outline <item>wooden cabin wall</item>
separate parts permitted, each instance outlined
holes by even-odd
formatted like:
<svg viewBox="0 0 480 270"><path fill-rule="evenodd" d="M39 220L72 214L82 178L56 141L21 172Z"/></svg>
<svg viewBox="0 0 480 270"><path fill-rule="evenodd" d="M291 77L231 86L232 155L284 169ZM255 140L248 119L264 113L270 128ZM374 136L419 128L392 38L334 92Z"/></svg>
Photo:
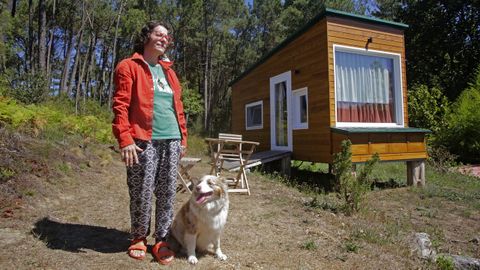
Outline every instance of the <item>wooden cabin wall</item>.
<svg viewBox="0 0 480 270"><path fill-rule="evenodd" d="M368 38L372 37L373 42L368 45L368 49L400 54L401 56L401 74L404 110L404 126L408 126L407 91L404 36L402 30L375 24L361 22L335 17L327 17L328 49L329 92L330 96L329 100L330 112L330 123L333 128L336 124L335 115L335 100L334 77L333 45L341 45L360 48L365 48Z"/></svg>
<svg viewBox="0 0 480 270"><path fill-rule="evenodd" d="M333 152L336 153L341 151L341 142L346 139L351 140L352 162L364 162L371 158L377 152L382 161L426 159L427 157L426 146L424 133L358 133L346 135L344 134L332 133L332 144Z"/></svg>
<svg viewBox="0 0 480 270"><path fill-rule="evenodd" d="M291 70L292 82L292 91L308 86L308 129L300 130L293 130L293 159L321 162L326 162L330 157L331 146L330 141L329 100L327 40L326 28L326 18L317 23L296 39L276 53L263 63L258 66L246 76L232 86L232 132L243 134L245 139L260 142L258 150L270 150L270 78ZM263 128L255 130L245 130L245 104L263 100Z"/></svg>
<svg viewBox="0 0 480 270"><path fill-rule="evenodd" d="M361 22L335 17L327 16L258 66L232 86L232 132L243 134L246 140L259 141L260 145L257 150L270 150L270 104L269 99L270 91L269 86L270 78L291 70L292 82L292 91L308 86L308 129L300 130L293 130L293 159L317 162L332 162L332 153L334 153L339 145L339 137L331 133L330 128L336 125L335 116L333 50L333 44L352 47L365 48L368 37L372 37L373 42L368 45L369 49L394 53L401 55L401 74L404 109L404 124L408 126L406 83L405 51L403 31L393 28L373 23ZM245 104L263 100L263 128L255 130L245 130Z"/></svg>

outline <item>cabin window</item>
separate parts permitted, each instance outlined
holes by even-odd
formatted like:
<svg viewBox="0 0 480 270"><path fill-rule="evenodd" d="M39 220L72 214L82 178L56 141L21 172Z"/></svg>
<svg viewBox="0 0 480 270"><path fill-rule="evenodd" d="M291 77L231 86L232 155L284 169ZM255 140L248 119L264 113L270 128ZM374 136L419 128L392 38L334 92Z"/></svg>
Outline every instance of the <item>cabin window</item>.
<svg viewBox="0 0 480 270"><path fill-rule="evenodd" d="M400 55L368 50L338 46L334 46L335 56L335 83L336 105L336 114L337 126L403 126L403 115L401 86Z"/></svg>
<svg viewBox="0 0 480 270"><path fill-rule="evenodd" d="M293 129L308 129L308 88L302 88L292 91L293 113Z"/></svg>
<svg viewBox="0 0 480 270"><path fill-rule="evenodd" d="M258 101L256 102L250 103L245 105L246 130L260 129L263 128L263 101Z"/></svg>

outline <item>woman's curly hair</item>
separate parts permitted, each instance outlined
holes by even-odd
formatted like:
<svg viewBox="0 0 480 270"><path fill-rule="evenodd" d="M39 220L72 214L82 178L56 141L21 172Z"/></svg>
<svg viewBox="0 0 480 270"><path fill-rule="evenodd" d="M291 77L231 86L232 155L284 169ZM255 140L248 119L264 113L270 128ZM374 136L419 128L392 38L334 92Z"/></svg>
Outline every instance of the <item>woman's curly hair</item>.
<svg viewBox="0 0 480 270"><path fill-rule="evenodd" d="M145 24L137 35L134 42L134 51L138 53L143 54L144 50L144 46L148 43L150 39L150 35L157 26L162 26L166 28L170 36L173 32L171 25L167 23L162 21L152 20L154 21L150 21ZM171 47L173 45L173 41L172 41L167 45L167 49Z"/></svg>

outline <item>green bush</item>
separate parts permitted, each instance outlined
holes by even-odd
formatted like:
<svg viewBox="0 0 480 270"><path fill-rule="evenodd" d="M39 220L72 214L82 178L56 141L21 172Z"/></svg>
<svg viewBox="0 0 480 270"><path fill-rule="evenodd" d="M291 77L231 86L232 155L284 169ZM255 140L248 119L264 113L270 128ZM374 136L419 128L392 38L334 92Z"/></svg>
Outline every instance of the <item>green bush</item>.
<svg viewBox="0 0 480 270"><path fill-rule="evenodd" d="M189 88L187 83L182 85L183 90L182 91L182 99L187 122L189 127L193 125L196 121L202 114L204 110L203 102L202 98L197 89L193 89Z"/></svg>
<svg viewBox="0 0 480 270"><path fill-rule="evenodd" d="M466 90L464 90L452 106L452 112L448 120L448 126L443 130L442 141L450 151L459 156L460 160L467 162L479 162L480 160L480 109L480 66L477 70L475 78Z"/></svg>
<svg viewBox="0 0 480 270"><path fill-rule="evenodd" d="M23 103L28 104L36 104L40 103L44 101L48 98L49 94L49 89L48 82L43 74L39 74L25 73L18 75L14 75L11 81L11 88L5 93L8 95Z"/></svg>
<svg viewBox="0 0 480 270"><path fill-rule="evenodd" d="M439 88L435 87L429 88L425 85L415 85L408 91L408 104L409 122L411 126L425 128L432 130L435 133L442 129L446 123L445 118L448 114L450 110L450 105L448 99Z"/></svg>
<svg viewBox="0 0 480 270"><path fill-rule="evenodd" d="M356 178L353 174L353 166L351 160L352 153L351 152L351 144L350 140L343 140L341 146L341 152L335 154L333 165L333 169L338 186L339 194L344 204L343 209L346 215L350 215L359 210L362 201L369 190L372 183L370 176L373 170L374 165L379 161L379 157L377 153L370 159L365 164L362 169L357 175Z"/></svg>
<svg viewBox="0 0 480 270"><path fill-rule="evenodd" d="M69 105L57 100L57 102L52 101L44 104L32 105L23 105L10 98L0 97L0 124L34 136L41 136L48 139L57 140L65 138L65 136L78 136L85 141L94 141L104 143L113 143L113 137L111 134L111 127L110 120L106 121L107 116L97 115L75 115ZM103 114L108 116L108 113Z"/></svg>

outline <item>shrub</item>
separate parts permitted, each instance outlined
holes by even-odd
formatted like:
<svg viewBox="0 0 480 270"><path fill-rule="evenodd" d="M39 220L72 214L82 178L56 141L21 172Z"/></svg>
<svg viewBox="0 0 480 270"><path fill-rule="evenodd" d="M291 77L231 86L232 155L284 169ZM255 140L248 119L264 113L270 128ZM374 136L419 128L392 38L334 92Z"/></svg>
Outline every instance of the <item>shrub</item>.
<svg viewBox="0 0 480 270"><path fill-rule="evenodd" d="M441 172L445 172L450 171L450 169L459 164L455 161L459 156L449 152L449 151L445 146L441 145L428 145L427 149L428 153L428 161L431 166L435 169Z"/></svg>
<svg viewBox="0 0 480 270"><path fill-rule="evenodd" d="M408 109L410 125L429 129L436 133L444 127L446 123L445 118L448 114L450 110L450 104L447 98L438 87L429 88L425 85L414 85L408 93Z"/></svg>
<svg viewBox="0 0 480 270"><path fill-rule="evenodd" d="M12 88L7 91L7 95L8 95L23 103L28 104L37 104L44 101L48 98L49 93L49 89L48 82L45 77L41 74L24 73L20 75L15 75L11 82L11 86Z"/></svg>
<svg viewBox="0 0 480 270"><path fill-rule="evenodd" d="M351 144L350 140L343 140L341 146L341 152L334 155L333 169L338 186L339 194L344 204L343 209L347 215L357 212L360 208L361 201L364 199L365 195L369 190L372 182L370 178L374 165L379 161L379 157L377 153L370 159L366 163L356 177L353 174L353 166L351 160L352 153L351 152Z"/></svg>
<svg viewBox="0 0 480 270"><path fill-rule="evenodd" d="M0 97L0 123L8 127L19 130L21 132L35 136L42 136L48 139L56 140L64 138L66 134L69 135L79 136L86 142L90 140L105 143L113 143L113 137L111 134L111 123L103 118L95 115L76 115L71 112L73 110L62 109L63 106L68 107L68 105L57 103L49 103L38 105L23 105L10 98Z"/></svg>
<svg viewBox="0 0 480 270"><path fill-rule="evenodd" d="M442 141L452 153L459 155L459 157L462 161L471 162L480 162L480 134L480 79L480 66L477 70L475 78L466 90L464 90L452 106L452 112L448 120L448 127L444 129Z"/></svg>
<svg viewBox="0 0 480 270"><path fill-rule="evenodd" d="M187 119L186 119L189 125L194 124L199 116L201 116L204 110L202 98L198 91L194 89L189 88L187 83L182 85L183 90L182 91L182 98L184 109L185 114Z"/></svg>

